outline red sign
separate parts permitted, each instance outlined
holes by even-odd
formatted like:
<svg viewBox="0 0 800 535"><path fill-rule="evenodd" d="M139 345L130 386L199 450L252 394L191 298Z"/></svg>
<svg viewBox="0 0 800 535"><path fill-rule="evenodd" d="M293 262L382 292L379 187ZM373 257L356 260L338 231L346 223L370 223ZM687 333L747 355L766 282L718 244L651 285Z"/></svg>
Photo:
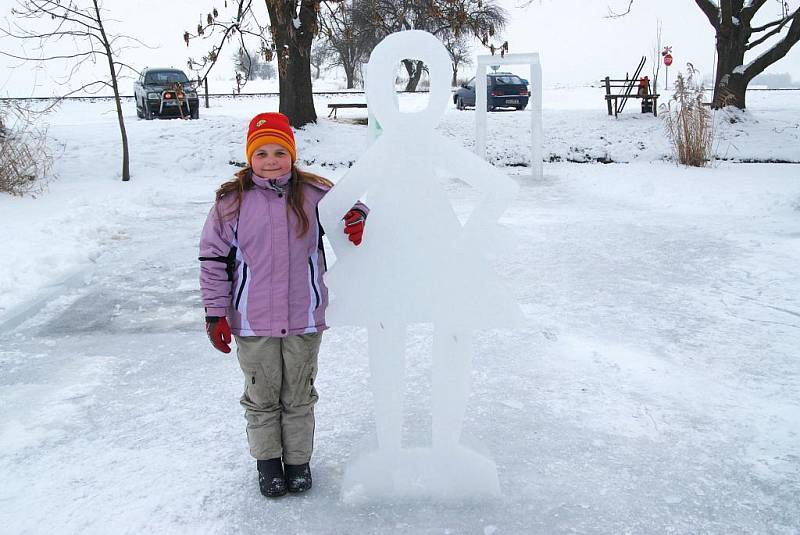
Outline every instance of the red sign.
<svg viewBox="0 0 800 535"><path fill-rule="evenodd" d="M671 54L668 53L664 55L663 59L664 63L666 66L670 66L672 64L673 60L673 58Z"/></svg>

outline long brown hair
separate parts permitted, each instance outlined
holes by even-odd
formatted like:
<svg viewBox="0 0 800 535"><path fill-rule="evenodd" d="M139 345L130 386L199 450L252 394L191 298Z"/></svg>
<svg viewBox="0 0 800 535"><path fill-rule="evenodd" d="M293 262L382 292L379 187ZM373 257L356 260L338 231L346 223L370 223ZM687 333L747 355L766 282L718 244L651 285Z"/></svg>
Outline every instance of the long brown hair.
<svg viewBox="0 0 800 535"><path fill-rule="evenodd" d="M217 203L217 214L220 221L226 220L238 216L244 191L252 189L255 185L252 176L252 168L249 166L237 172L234 178L222 184L217 190L215 196ZM292 167L288 201L288 205L295 214L300 224L300 230L298 237L304 236L309 228L308 217L303 209L304 197L303 184L319 184L332 187L333 183L327 179L316 174L301 170L294 165ZM230 195L236 195L233 203L225 214L220 213L220 201Z"/></svg>

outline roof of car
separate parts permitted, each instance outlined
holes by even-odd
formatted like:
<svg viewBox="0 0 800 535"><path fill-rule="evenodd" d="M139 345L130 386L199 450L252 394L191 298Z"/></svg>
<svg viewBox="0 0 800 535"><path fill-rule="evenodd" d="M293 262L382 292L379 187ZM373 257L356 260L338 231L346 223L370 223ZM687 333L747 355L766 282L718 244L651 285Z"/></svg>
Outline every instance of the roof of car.
<svg viewBox="0 0 800 535"><path fill-rule="evenodd" d="M180 69L176 68L146 68L145 71L148 72L179 72L183 73L184 72Z"/></svg>

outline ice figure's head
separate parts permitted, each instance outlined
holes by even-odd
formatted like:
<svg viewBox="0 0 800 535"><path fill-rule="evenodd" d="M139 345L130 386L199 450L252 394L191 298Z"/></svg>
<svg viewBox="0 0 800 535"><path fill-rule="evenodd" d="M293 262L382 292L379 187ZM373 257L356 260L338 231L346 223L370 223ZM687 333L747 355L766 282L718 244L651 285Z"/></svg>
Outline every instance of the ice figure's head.
<svg viewBox="0 0 800 535"><path fill-rule="evenodd" d="M367 68L366 90L369 107L384 131L434 129L444 113L450 97L450 89L449 85L451 69L449 55L442 43L430 33L418 30L396 32L388 36L376 46L371 54ZM404 59L421 60L429 68L430 78L430 89L428 105L425 109L416 112L402 113L397 107L394 84L396 66Z"/></svg>

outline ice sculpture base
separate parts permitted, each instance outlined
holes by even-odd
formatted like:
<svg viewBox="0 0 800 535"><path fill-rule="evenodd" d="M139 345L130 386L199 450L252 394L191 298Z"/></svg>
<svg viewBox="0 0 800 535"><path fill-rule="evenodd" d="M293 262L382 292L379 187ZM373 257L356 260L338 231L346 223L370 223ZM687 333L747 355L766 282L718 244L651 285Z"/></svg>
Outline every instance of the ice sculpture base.
<svg viewBox="0 0 800 535"><path fill-rule="evenodd" d="M351 461L345 472L342 487L342 501L350 503L367 502L392 498L432 498L444 500L456 500L499 495L499 482L495 463L490 459L462 445L458 445L445 449L419 448L397 450L389 452L379 450L368 452Z"/></svg>

